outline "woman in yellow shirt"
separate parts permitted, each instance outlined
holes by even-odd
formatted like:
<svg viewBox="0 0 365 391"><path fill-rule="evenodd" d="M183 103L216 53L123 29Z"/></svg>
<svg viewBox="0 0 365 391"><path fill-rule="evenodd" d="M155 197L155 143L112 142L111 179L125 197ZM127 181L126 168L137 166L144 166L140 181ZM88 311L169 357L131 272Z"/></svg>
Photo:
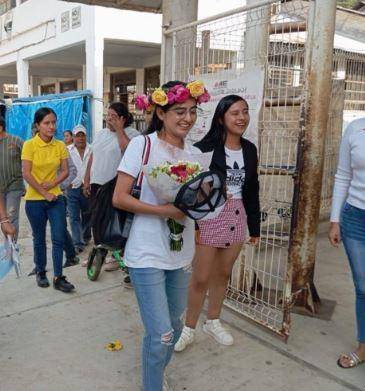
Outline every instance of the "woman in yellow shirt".
<svg viewBox="0 0 365 391"><path fill-rule="evenodd" d="M36 267L36 279L38 286L44 288L50 286L46 274L47 255L46 250L46 225L49 220L51 228L52 253L54 272L53 287L63 292L70 292L75 288L62 274L62 267L64 232L66 221L65 209L62 199L58 196L62 194L59 184L68 177L68 153L65 143L54 138L57 118L56 114L52 109L44 107L35 112L34 121L36 132L34 137L24 143L22 154L22 162L23 176L28 185L25 197L26 202L25 207L26 213L32 229L33 239L34 262Z"/></svg>

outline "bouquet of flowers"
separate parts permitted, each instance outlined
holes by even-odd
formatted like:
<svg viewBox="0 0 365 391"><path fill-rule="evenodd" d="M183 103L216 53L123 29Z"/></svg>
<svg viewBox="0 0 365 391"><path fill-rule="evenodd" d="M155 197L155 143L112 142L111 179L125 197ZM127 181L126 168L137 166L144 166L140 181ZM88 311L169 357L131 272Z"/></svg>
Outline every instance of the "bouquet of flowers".
<svg viewBox="0 0 365 391"><path fill-rule="evenodd" d="M155 159L150 159L148 165L143 167L143 171L149 184L157 198L162 202L169 203L174 203L177 195L182 186L203 172L209 167L212 155L211 153L203 154L199 150L193 151L188 151L179 149L168 144L160 139L152 148L157 148L158 153L151 153L151 156L159 156ZM179 221L169 218L167 221L167 225L170 231L170 249L173 251L181 251L183 244L183 236L184 226L183 221Z"/></svg>
<svg viewBox="0 0 365 391"><path fill-rule="evenodd" d="M167 162L153 168L149 174L149 181L151 186L156 189L159 189L160 197L167 202L173 202L182 185L188 182L202 172L202 166L197 162L179 161L175 164ZM183 239L182 234L184 230L184 225L173 219L169 218L167 224L170 230L170 247L171 251L181 251L183 244Z"/></svg>

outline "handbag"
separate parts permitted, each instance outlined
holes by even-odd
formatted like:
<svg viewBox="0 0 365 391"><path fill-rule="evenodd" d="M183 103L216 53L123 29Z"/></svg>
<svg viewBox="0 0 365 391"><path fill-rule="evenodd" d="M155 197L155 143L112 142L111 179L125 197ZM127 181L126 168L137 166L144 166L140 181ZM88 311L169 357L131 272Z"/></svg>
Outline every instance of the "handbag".
<svg viewBox="0 0 365 391"><path fill-rule="evenodd" d="M95 198L95 206L92 215L92 222L95 244L114 249L124 249L127 241L134 217L133 213L129 212L113 207L112 200L117 180L117 176L110 181L100 187L97 192ZM136 199L140 198L143 175L142 167L148 162L151 146L151 142L149 136L144 136L145 142L143 151L141 168L139 174L132 187L131 194Z"/></svg>

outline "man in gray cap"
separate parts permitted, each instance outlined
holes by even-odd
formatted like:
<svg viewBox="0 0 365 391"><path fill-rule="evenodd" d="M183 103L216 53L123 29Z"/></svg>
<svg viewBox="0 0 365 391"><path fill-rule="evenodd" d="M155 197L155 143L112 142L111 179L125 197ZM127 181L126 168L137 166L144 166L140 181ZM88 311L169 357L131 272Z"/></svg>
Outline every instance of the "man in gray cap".
<svg viewBox="0 0 365 391"><path fill-rule="evenodd" d="M78 125L72 130L74 141L74 143L68 147L70 155L77 169L77 176L72 182L71 186L67 189L67 205L70 221L73 242L76 250L78 253L82 252L86 244L91 238L91 229L89 200L83 195L83 184L85 173L91 153L91 148L87 141L87 133L85 127L82 125Z"/></svg>

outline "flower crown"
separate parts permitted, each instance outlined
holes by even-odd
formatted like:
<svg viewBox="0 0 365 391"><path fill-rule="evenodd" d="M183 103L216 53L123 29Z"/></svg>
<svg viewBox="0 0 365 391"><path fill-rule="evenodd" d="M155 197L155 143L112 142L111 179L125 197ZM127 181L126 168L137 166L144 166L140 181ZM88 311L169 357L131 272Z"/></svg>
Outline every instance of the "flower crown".
<svg viewBox="0 0 365 391"><path fill-rule="evenodd" d="M210 96L207 90L204 86L203 82L199 81L193 81L186 84L182 83L169 88L164 88L160 87L154 90L152 94L150 95L143 94L136 97L136 105L139 110L151 111L155 105L164 106L168 104L171 105L177 103L184 103L188 98L195 98L198 104L205 103L210 100Z"/></svg>

